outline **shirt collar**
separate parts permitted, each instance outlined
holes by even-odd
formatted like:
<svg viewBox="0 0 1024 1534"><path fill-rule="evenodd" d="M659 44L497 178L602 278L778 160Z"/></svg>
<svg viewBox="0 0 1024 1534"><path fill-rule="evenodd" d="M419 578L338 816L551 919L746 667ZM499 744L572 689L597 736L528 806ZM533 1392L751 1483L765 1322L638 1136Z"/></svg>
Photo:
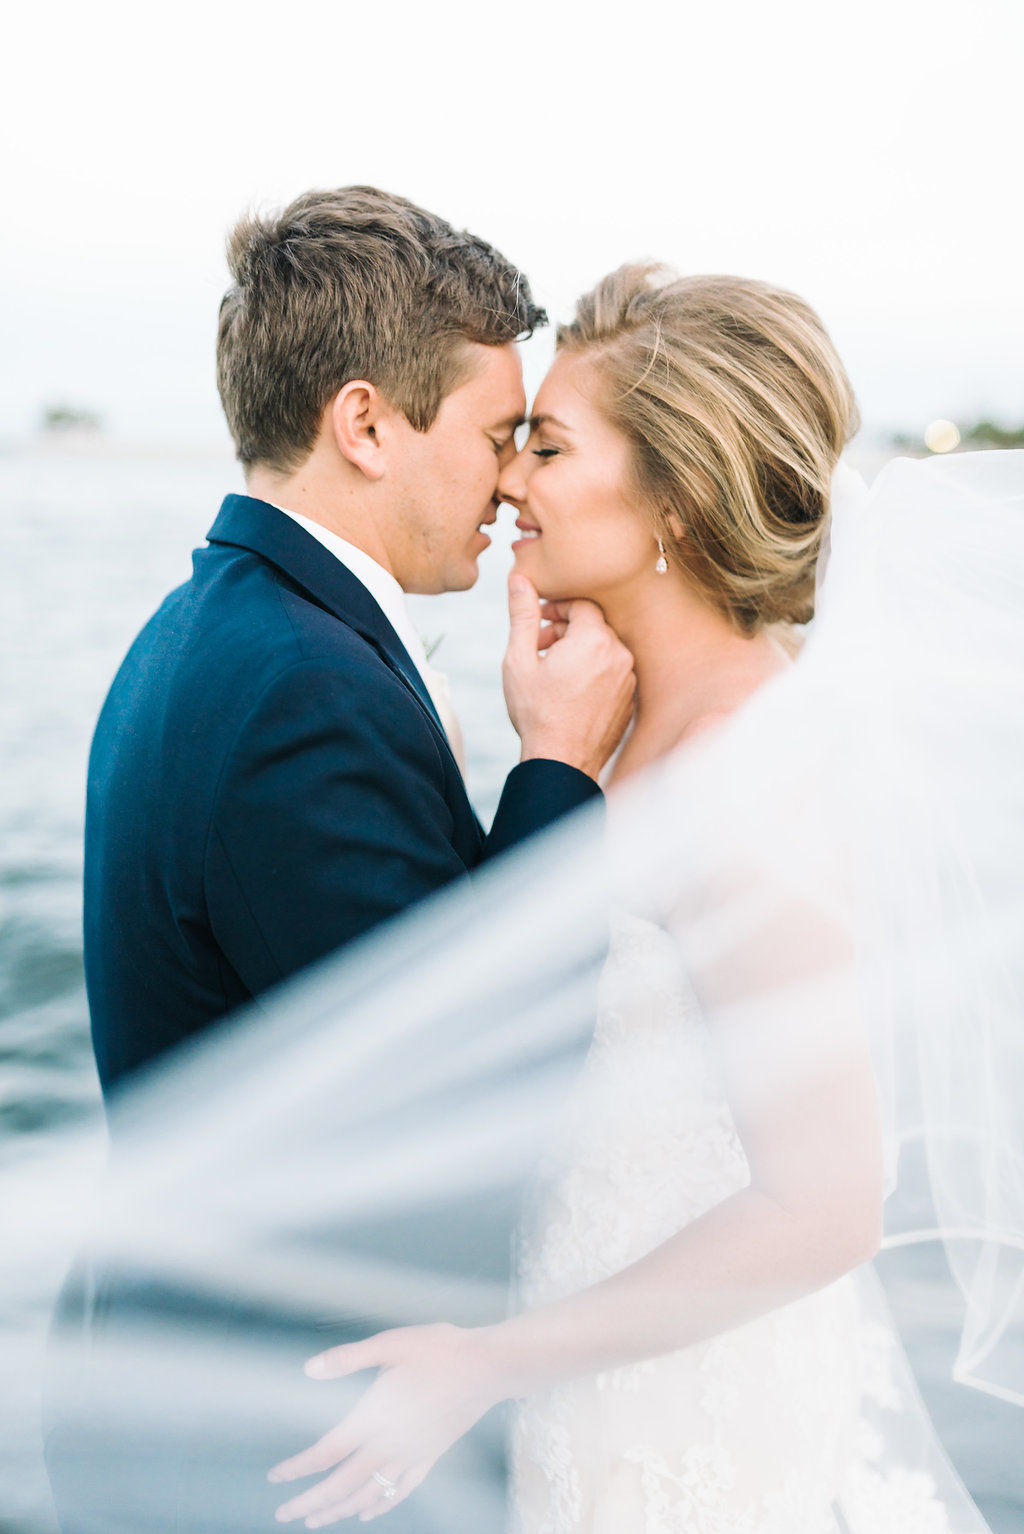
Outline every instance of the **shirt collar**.
<svg viewBox="0 0 1024 1534"><path fill-rule="evenodd" d="M275 503L269 503L293 520L331 552L369 592L387 618L422 677L426 678L429 669L424 646L409 617L404 591L393 575L364 551L313 520Z"/></svg>

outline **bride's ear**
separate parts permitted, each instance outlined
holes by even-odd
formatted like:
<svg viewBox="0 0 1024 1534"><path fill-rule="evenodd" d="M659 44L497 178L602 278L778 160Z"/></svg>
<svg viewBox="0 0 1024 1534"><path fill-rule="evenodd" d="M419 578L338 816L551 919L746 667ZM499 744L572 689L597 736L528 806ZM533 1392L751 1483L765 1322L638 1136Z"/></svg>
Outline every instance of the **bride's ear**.
<svg viewBox="0 0 1024 1534"><path fill-rule="evenodd" d="M329 407L329 416L336 444L341 454L369 480L376 481L383 477L385 470L385 452L382 437L387 435L385 419L390 413L386 404L374 386L363 380L347 382L334 398Z"/></svg>

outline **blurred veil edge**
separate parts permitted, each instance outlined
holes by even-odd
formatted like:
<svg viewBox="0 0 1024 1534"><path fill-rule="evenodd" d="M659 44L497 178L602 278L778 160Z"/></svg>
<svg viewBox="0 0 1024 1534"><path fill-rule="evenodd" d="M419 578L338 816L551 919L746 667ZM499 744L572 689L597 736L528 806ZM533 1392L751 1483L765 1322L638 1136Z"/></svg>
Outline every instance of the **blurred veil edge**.
<svg viewBox="0 0 1024 1534"><path fill-rule="evenodd" d="M891 462L869 491L836 497L818 613L797 663L721 728L624 787L603 817L589 811L270 995L138 1080L112 1110L112 1151L89 1241L93 1272L129 1272L136 1288L191 1295L194 1315L253 1314L270 1340L311 1325L329 1346L344 1313L375 1327L446 1318L470 1325L503 1314L508 1302L508 1252L520 1199L584 1063L616 913L630 912L669 929L713 1033L717 1012L742 1013L750 1045L775 1062L766 1084L798 1063L812 1035L828 1050L829 1028L853 990L875 1066L887 1148L890 1242L941 1238L967 1310L956 1374L964 1381L1024 1405L1024 773L1024 452ZM57 1238L63 1159L9 1181L14 1247L22 1256ZM158 1345L168 1309L154 1302L144 1330L121 1337L126 1350ZM633 974L633 995L610 1000L640 1009L658 978ZM204 1379L202 1409L221 1412L220 1375ZM240 1363L231 1400L251 1397Z"/></svg>

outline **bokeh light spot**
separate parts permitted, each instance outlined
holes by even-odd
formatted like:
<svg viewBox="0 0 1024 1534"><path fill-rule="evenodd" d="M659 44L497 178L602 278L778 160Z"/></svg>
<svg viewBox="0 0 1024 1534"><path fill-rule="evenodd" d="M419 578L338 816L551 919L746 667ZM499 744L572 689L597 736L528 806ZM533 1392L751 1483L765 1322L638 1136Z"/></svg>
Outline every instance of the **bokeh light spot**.
<svg viewBox="0 0 1024 1534"><path fill-rule="evenodd" d="M959 444L961 440L961 435L957 426L951 420L939 419L930 423L924 433L924 442L928 449L935 453L945 453L954 450Z"/></svg>

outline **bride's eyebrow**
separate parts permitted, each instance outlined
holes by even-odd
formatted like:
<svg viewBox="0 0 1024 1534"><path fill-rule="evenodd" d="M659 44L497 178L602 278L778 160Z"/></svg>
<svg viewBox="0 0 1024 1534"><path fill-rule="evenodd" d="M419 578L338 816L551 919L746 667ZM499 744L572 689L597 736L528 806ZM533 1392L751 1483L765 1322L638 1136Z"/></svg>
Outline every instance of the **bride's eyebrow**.
<svg viewBox="0 0 1024 1534"><path fill-rule="evenodd" d="M550 414L538 414L531 417L529 422L531 430L535 431L540 429L543 425L549 425L566 432L571 432L571 428Z"/></svg>

